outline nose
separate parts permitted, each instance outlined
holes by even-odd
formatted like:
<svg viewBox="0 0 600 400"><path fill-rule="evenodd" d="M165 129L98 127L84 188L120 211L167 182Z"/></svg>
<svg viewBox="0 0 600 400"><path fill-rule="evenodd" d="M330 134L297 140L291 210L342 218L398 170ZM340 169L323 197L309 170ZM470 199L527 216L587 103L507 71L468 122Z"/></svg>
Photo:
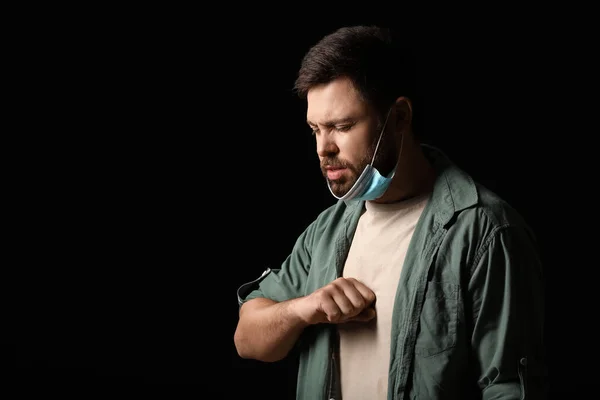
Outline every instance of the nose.
<svg viewBox="0 0 600 400"><path fill-rule="evenodd" d="M334 135L322 134L317 136L316 142L317 146L317 152L318 156L324 158L336 154L339 150L332 136Z"/></svg>

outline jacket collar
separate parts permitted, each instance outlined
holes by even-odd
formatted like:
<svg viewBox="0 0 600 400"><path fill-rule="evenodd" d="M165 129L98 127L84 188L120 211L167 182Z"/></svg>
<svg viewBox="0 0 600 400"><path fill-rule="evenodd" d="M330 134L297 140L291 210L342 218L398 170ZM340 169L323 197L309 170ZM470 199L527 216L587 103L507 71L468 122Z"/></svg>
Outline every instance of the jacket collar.
<svg viewBox="0 0 600 400"><path fill-rule="evenodd" d="M444 225L448 223L455 214L478 203L478 196L476 184L470 176L458 167L438 148L428 145L422 145L423 151L432 164L437 173L437 177L435 182L433 191L430 199L437 222Z"/></svg>

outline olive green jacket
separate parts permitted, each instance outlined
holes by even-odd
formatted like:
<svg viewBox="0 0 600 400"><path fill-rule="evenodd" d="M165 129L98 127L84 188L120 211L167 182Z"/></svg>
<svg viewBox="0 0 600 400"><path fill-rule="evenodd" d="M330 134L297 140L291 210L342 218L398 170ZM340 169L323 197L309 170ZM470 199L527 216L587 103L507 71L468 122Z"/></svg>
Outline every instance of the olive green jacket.
<svg viewBox="0 0 600 400"><path fill-rule="evenodd" d="M389 372L388 399L545 399L546 370L542 338L544 322L544 296L541 263L534 236L519 214L498 196L476 183L438 150L423 146L438 173L431 196L414 232L403 266L395 301L392 324ZM258 296L280 301L307 295L340 276L364 203L340 201L323 211L298 238L291 253L278 269L268 269L256 280L243 285L238 290L239 305ZM334 324L319 324L306 329L298 344L300 350L297 389L297 400L321 400L335 397L337 371L331 361L336 349Z"/></svg>

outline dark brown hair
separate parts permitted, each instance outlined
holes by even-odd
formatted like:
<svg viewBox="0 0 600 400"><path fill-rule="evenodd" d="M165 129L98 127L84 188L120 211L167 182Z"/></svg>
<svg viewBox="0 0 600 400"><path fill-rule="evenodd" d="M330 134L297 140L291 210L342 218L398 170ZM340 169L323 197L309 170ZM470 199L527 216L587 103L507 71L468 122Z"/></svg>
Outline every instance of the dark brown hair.
<svg viewBox="0 0 600 400"><path fill-rule="evenodd" d="M328 83L340 77L348 77L354 84L360 94L361 98L372 105L383 115L398 97L405 96L413 100L414 88L413 89L414 77L412 71L410 53L394 43L392 32L388 29L376 26L353 26L343 27L324 37L310 49L303 58L295 84L294 89L300 98L305 99L309 90L316 85Z"/></svg>

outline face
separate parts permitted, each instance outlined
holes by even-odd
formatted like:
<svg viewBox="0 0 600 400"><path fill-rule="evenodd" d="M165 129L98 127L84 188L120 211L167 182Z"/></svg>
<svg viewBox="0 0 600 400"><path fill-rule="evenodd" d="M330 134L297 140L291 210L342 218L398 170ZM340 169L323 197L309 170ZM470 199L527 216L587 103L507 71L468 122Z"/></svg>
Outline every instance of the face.
<svg viewBox="0 0 600 400"><path fill-rule="evenodd" d="M372 161L375 148L383 123L373 108L363 101L350 80L345 78L341 78L326 84L312 88L308 93L307 121L316 138L317 150L323 175L329 182L333 193L337 196L342 196L350 190L366 166ZM388 121L385 132L379 145L374 165L381 173L387 174L395 164L397 154L392 122Z"/></svg>

